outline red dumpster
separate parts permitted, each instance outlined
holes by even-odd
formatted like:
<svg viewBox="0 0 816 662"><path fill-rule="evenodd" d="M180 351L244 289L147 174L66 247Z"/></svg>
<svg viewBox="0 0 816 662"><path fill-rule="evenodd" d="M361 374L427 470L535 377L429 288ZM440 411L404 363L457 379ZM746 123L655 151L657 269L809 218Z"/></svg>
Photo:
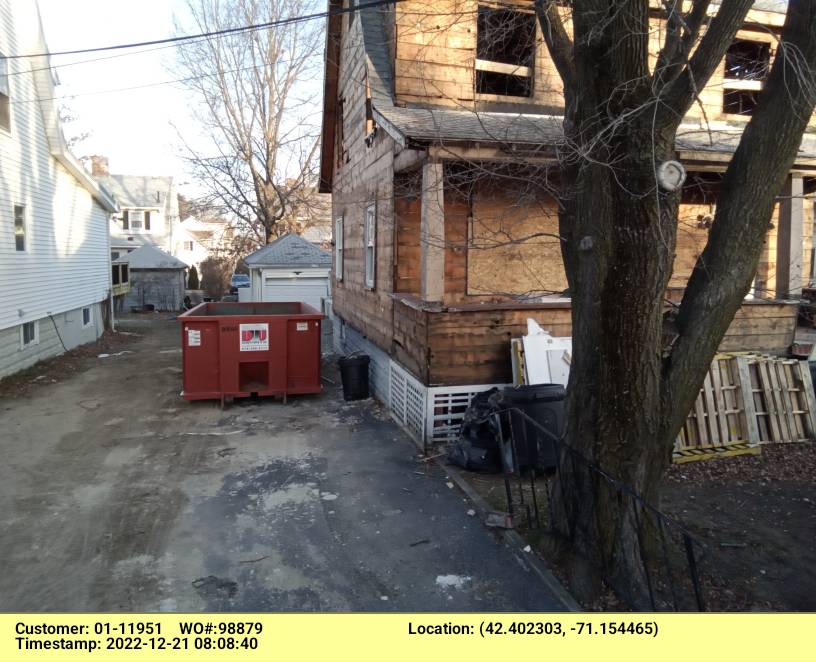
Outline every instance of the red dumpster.
<svg viewBox="0 0 816 662"><path fill-rule="evenodd" d="M182 327L183 369L183 397L188 400L221 399L251 396L286 396L290 394L319 393L322 389L320 370L321 314L309 305L299 302L219 302L201 304L179 316Z"/></svg>

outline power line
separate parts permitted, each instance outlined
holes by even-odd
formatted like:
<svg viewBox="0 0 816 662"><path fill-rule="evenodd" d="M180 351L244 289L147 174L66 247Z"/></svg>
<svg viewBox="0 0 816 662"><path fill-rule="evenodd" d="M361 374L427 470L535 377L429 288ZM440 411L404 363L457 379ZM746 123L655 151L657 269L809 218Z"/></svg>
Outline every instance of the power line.
<svg viewBox="0 0 816 662"><path fill-rule="evenodd" d="M299 16L294 16L258 24L252 24L244 26L213 31L196 34L161 39L98 47L60 51L2 56L4 60L59 56L79 54L166 44L217 37L275 27L351 13L359 10L395 4L403 0L375 0L368 2L364 2L348 8L331 9L327 11Z"/></svg>
<svg viewBox="0 0 816 662"><path fill-rule="evenodd" d="M126 87L92 91L88 92L43 98L27 99L15 99L10 101L11 104L20 104L39 103L45 101L57 101L73 99L77 97L92 96L138 90L158 86L169 85L188 82L218 76L225 74L238 73L255 69L267 66L267 63L260 63L260 64L239 68L177 79L153 82L139 85ZM285 64L293 60L279 60L274 64Z"/></svg>
<svg viewBox="0 0 816 662"><path fill-rule="evenodd" d="M128 53L120 53L102 57L91 58L87 59L64 63L57 65L51 65L29 69L20 69L16 71L9 71L6 75L10 77L15 76L27 75L35 72L57 69L61 70L65 68L77 65L99 62L124 57L149 53L174 47L175 43Z"/></svg>

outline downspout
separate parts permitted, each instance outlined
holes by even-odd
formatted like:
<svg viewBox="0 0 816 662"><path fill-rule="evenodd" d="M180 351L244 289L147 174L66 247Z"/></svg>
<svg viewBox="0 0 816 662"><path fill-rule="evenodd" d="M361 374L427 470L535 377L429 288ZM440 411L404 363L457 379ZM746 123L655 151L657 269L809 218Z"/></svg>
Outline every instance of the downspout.
<svg viewBox="0 0 816 662"><path fill-rule="evenodd" d="M107 213L105 219L106 227L105 227L107 239L107 256L108 266L109 288L109 294L108 298L110 317L111 331L116 332L115 320L114 316L115 312L113 288L112 275L112 261L111 257L112 251L110 229L112 213Z"/></svg>

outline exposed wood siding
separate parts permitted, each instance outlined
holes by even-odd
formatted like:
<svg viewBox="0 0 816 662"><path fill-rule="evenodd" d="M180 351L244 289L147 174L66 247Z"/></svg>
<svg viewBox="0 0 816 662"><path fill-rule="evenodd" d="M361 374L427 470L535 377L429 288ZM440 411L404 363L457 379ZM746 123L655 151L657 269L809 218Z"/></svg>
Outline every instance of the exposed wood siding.
<svg viewBox="0 0 816 662"><path fill-rule="evenodd" d="M395 75L397 101L480 110L488 110L499 105L516 107L520 111L557 111L563 108L563 85L537 26L536 45L533 68L533 94L530 98L476 94L475 89L475 74L478 0L404 0L395 5L396 23ZM724 61L715 71L687 115L694 119L720 119L743 125L747 118L723 113ZM745 28L738 33L738 39L770 42L774 53L781 28L781 15L751 11ZM649 44L650 60L653 67L666 36L666 22L661 16L658 2L653 2ZM513 3L532 12L533 1L517 0ZM571 33L572 27L567 7L562 9L567 30Z"/></svg>
<svg viewBox="0 0 816 662"><path fill-rule="evenodd" d="M0 279L3 289L0 299L0 330L97 302L106 298L109 289L110 267L108 236L108 215L77 181L51 154L40 104L24 101L37 99L37 87L30 70L38 61L14 58L8 62L11 103L11 133L0 131L0 152L3 156L0 171ZM38 22L35 3L4 2L0 3L0 52L7 54L38 51ZM15 249L13 205L24 205L26 218L25 252Z"/></svg>
<svg viewBox="0 0 816 662"><path fill-rule="evenodd" d="M339 96L343 101L343 137L348 160L335 168L332 196L333 218L343 215L344 221L343 280L338 282L333 274L333 306L336 314L386 351L390 351L392 339L392 301L389 295L393 290L394 268L394 243L393 166L395 143L381 128L370 145L366 145L365 123L365 59L362 49L360 20L349 22L346 14L341 35L339 71ZM365 287L364 231L365 209L372 202L376 203L377 215L376 242L376 275L374 289Z"/></svg>
<svg viewBox="0 0 816 662"><path fill-rule="evenodd" d="M404 0L396 5L396 58L395 62L396 94L399 101L429 103L453 107L476 108L479 104L512 103L524 107L535 107L555 110L563 107L562 84L544 44L540 31L537 26L537 44L533 67L533 93L531 97L508 97L475 93L476 30L476 15L478 2L474 0ZM532 10L532 2L525 5Z"/></svg>
<svg viewBox="0 0 816 662"><path fill-rule="evenodd" d="M395 210L395 273L394 292L420 295L420 214L421 204L419 186L415 172L404 175L397 175L395 179L395 194L394 198Z"/></svg>
<svg viewBox="0 0 816 662"><path fill-rule="evenodd" d="M468 247L468 220L470 213L469 204L465 197L455 192L448 187L445 192L445 240L446 244L445 263L445 283L444 302L449 303L457 303L466 299L467 289L467 276L469 252Z"/></svg>
<svg viewBox="0 0 816 662"><path fill-rule="evenodd" d="M428 377L429 346L428 331L428 314L419 308L399 301L394 305L394 339L392 355L399 362L423 383L427 383Z"/></svg>
<svg viewBox="0 0 816 662"><path fill-rule="evenodd" d="M779 203L774 208L771 222L772 226L767 233L765 244L759 262L755 284L757 297L772 298L776 296L777 235L779 220ZM810 277L812 266L813 230L814 220L814 205L816 201L813 197L806 197L804 201L803 236L803 254L802 285L807 287L810 283Z"/></svg>
<svg viewBox="0 0 816 662"><path fill-rule="evenodd" d="M420 310L418 302L398 300L395 307L395 326L399 326L400 348L395 357L428 385L456 385L482 383L499 383L511 381L509 340L525 334L528 318L533 318L545 329L557 336L571 336L571 311L568 303L532 304L524 308L509 304L485 305L478 308L474 304L437 310ZM786 303L754 303L746 302L738 312L721 345L721 351L741 351L750 350L784 353L792 342L797 312L797 305Z"/></svg>

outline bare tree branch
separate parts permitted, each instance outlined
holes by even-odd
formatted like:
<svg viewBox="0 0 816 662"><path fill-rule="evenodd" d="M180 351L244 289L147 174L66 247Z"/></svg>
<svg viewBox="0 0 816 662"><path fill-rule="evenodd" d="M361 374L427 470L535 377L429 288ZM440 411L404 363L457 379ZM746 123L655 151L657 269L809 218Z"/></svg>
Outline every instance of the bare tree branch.
<svg viewBox="0 0 816 662"><path fill-rule="evenodd" d="M300 190L314 190L316 183L317 114L319 110L309 83L321 77L321 30L317 23L282 25L268 30L255 30L188 43L180 48L178 66L189 80L185 83L199 101L192 110L202 135L182 137L190 168L212 203L217 204L236 219L241 230L261 245L286 232L299 230L315 216L307 208L317 203L317 195L297 195ZM209 31L309 14L315 0L186 0L196 29Z"/></svg>
<svg viewBox="0 0 816 662"><path fill-rule="evenodd" d="M730 0L721 3L720 7L690 58L687 66L678 76L663 95L663 117L670 122L673 116L677 125L696 97L699 90L709 79L720 63L753 4L754 0ZM696 14L692 9L692 17L701 23L705 14L702 7L698 6ZM693 42L693 34L683 39L685 46L690 47Z"/></svg>
<svg viewBox="0 0 816 662"><path fill-rule="evenodd" d="M557 2L553 0L536 0L535 4L537 16L541 30L549 51L564 84L565 94L571 94L575 84L576 76L573 51L574 46L566 30L560 14Z"/></svg>

